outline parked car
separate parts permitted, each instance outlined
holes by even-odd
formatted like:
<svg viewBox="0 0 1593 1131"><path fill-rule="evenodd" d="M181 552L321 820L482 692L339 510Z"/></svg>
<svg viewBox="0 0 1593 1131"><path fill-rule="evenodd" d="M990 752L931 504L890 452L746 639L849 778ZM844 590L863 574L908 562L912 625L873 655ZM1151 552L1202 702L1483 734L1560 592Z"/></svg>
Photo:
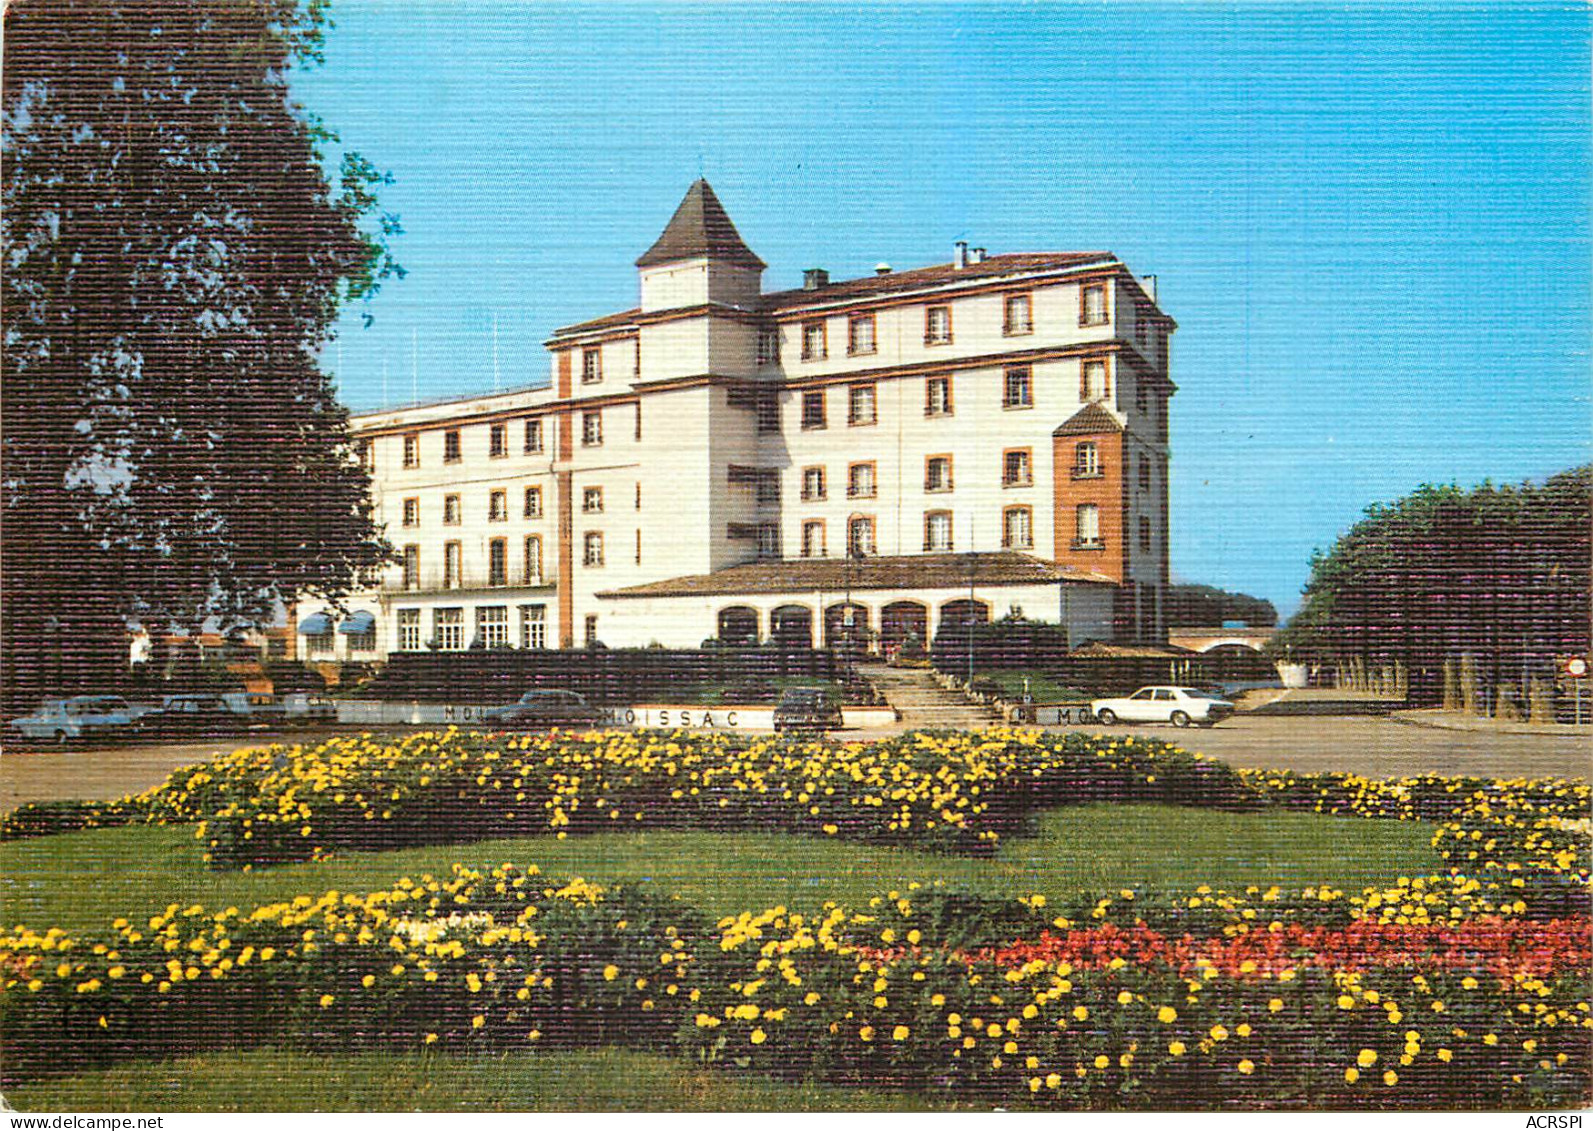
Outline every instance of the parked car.
<svg viewBox="0 0 1593 1131"><path fill-rule="evenodd" d="M783 693L776 706L773 717L773 726L777 732L789 730L810 731L822 731L841 728L843 724L842 710L832 693L826 688L790 688Z"/></svg>
<svg viewBox="0 0 1593 1131"><path fill-rule="evenodd" d="M153 708L132 705L124 697L109 695L88 695L45 700L33 714L10 719L9 727L26 738L63 745L73 741L119 739L134 737L139 730L139 719Z"/></svg>
<svg viewBox="0 0 1593 1131"><path fill-rule="evenodd" d="M1192 724L1211 726L1232 714L1235 705L1208 692L1186 687L1159 686L1142 688L1126 698L1112 698L1092 700L1091 711L1102 725L1112 725L1118 722L1169 722L1178 727L1186 727Z"/></svg>
<svg viewBox="0 0 1593 1131"><path fill-rule="evenodd" d="M557 727L573 728L596 726L601 720L601 713L577 693L559 690L534 690L525 692L517 703L484 710L481 715L482 722L488 725L516 729L533 729Z"/></svg>
<svg viewBox="0 0 1593 1131"><path fill-rule="evenodd" d="M165 696L158 708L138 720L140 729L153 735L168 736L222 734L242 729L243 719L238 713L230 709L219 694L189 693Z"/></svg>
<svg viewBox="0 0 1593 1131"><path fill-rule="evenodd" d="M301 692L294 692L282 695L281 700L287 721L297 725L323 725L336 723L337 719L336 705L329 699L322 696Z"/></svg>
<svg viewBox="0 0 1593 1131"><path fill-rule="evenodd" d="M284 725L288 720L287 710L281 698L270 694L255 692L227 692L220 696L227 708L242 718L246 725L253 726L277 727Z"/></svg>

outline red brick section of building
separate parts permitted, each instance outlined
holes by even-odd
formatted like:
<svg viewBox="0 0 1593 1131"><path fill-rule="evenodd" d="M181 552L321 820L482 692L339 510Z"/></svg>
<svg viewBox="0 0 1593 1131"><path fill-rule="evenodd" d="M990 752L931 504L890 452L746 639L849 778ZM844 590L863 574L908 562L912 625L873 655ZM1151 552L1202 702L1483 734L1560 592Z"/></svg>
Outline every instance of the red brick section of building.
<svg viewBox="0 0 1593 1131"><path fill-rule="evenodd" d="M1053 432L1054 562L1107 577L1120 585L1114 601L1114 637L1128 640L1135 636L1134 588L1129 582L1130 547L1129 494L1126 488L1130 473L1121 424L1099 404L1089 404ZM1098 538L1091 544L1078 539L1077 509L1086 503L1097 506ZM1077 451L1082 443L1094 443L1096 452L1092 471L1086 471Z"/></svg>

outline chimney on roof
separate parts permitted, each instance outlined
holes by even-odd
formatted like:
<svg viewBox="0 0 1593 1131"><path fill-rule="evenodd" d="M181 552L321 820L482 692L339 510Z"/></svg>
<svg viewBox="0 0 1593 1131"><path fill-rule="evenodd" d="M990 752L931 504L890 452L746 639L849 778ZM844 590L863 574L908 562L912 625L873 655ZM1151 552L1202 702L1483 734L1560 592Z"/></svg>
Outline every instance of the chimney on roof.
<svg viewBox="0 0 1593 1131"><path fill-rule="evenodd" d="M892 273L892 269L891 265L885 262L876 263L874 270L876 275L881 276Z"/></svg>
<svg viewBox="0 0 1593 1131"><path fill-rule="evenodd" d="M972 262L976 264L985 262L987 255L987 248L979 247L972 250Z"/></svg>
<svg viewBox="0 0 1593 1131"><path fill-rule="evenodd" d="M1142 281L1145 285L1150 298L1153 303L1159 302L1158 295L1158 277L1154 274L1149 274L1142 277Z"/></svg>
<svg viewBox="0 0 1593 1131"><path fill-rule="evenodd" d="M954 255L953 266L958 269L962 269L967 265L968 259L968 245L967 241L960 240L955 242L954 247Z"/></svg>
<svg viewBox="0 0 1593 1131"><path fill-rule="evenodd" d="M828 285L829 279L827 270L820 268L805 269L803 275L803 291L815 291Z"/></svg>

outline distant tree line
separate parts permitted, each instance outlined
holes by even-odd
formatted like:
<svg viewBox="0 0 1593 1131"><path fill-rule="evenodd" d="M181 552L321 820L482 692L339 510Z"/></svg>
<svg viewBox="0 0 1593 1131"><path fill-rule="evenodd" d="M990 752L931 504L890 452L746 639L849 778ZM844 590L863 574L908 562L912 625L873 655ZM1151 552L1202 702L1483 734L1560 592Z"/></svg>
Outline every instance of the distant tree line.
<svg viewBox="0 0 1593 1131"><path fill-rule="evenodd" d="M1433 700L1444 695L1445 665L1453 673L1463 665L1487 688L1515 687L1518 699L1536 681L1552 680L1557 657L1588 652L1590 641L1590 525L1593 521L1593 468L1584 467L1557 474L1542 482L1471 488L1425 485L1396 502L1377 504L1328 551L1314 553L1302 608L1272 642L1273 650L1294 660L1335 665L1406 665L1414 696Z"/></svg>
<svg viewBox="0 0 1593 1131"><path fill-rule="evenodd" d="M1277 624L1278 615L1271 601L1202 584L1178 584L1167 587L1165 610L1166 624L1171 628L1220 626L1226 622L1237 620L1254 627L1270 627Z"/></svg>

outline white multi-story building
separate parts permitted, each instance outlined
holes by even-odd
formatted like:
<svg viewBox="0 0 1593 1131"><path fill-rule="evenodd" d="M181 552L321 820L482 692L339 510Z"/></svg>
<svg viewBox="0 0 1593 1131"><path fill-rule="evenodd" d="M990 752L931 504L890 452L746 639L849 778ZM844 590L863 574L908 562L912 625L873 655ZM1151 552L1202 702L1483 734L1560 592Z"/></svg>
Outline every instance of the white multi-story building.
<svg viewBox="0 0 1593 1131"><path fill-rule="evenodd" d="M303 658L359 659L424 648L697 645L707 638L822 644L853 631L888 649L911 633L926 641L943 624L1011 614L1066 624L1072 639L1163 639L1162 601L1167 581L1168 339L1175 325L1123 263L1107 252L990 255L958 245L953 263L838 282L812 269L799 290L762 291L763 264L744 243L710 187L699 179L655 243L638 261L641 300L635 308L560 329L550 338L551 379L548 385L358 415L351 423L372 475L376 511L401 559L340 615L311 600L296 609Z"/></svg>

